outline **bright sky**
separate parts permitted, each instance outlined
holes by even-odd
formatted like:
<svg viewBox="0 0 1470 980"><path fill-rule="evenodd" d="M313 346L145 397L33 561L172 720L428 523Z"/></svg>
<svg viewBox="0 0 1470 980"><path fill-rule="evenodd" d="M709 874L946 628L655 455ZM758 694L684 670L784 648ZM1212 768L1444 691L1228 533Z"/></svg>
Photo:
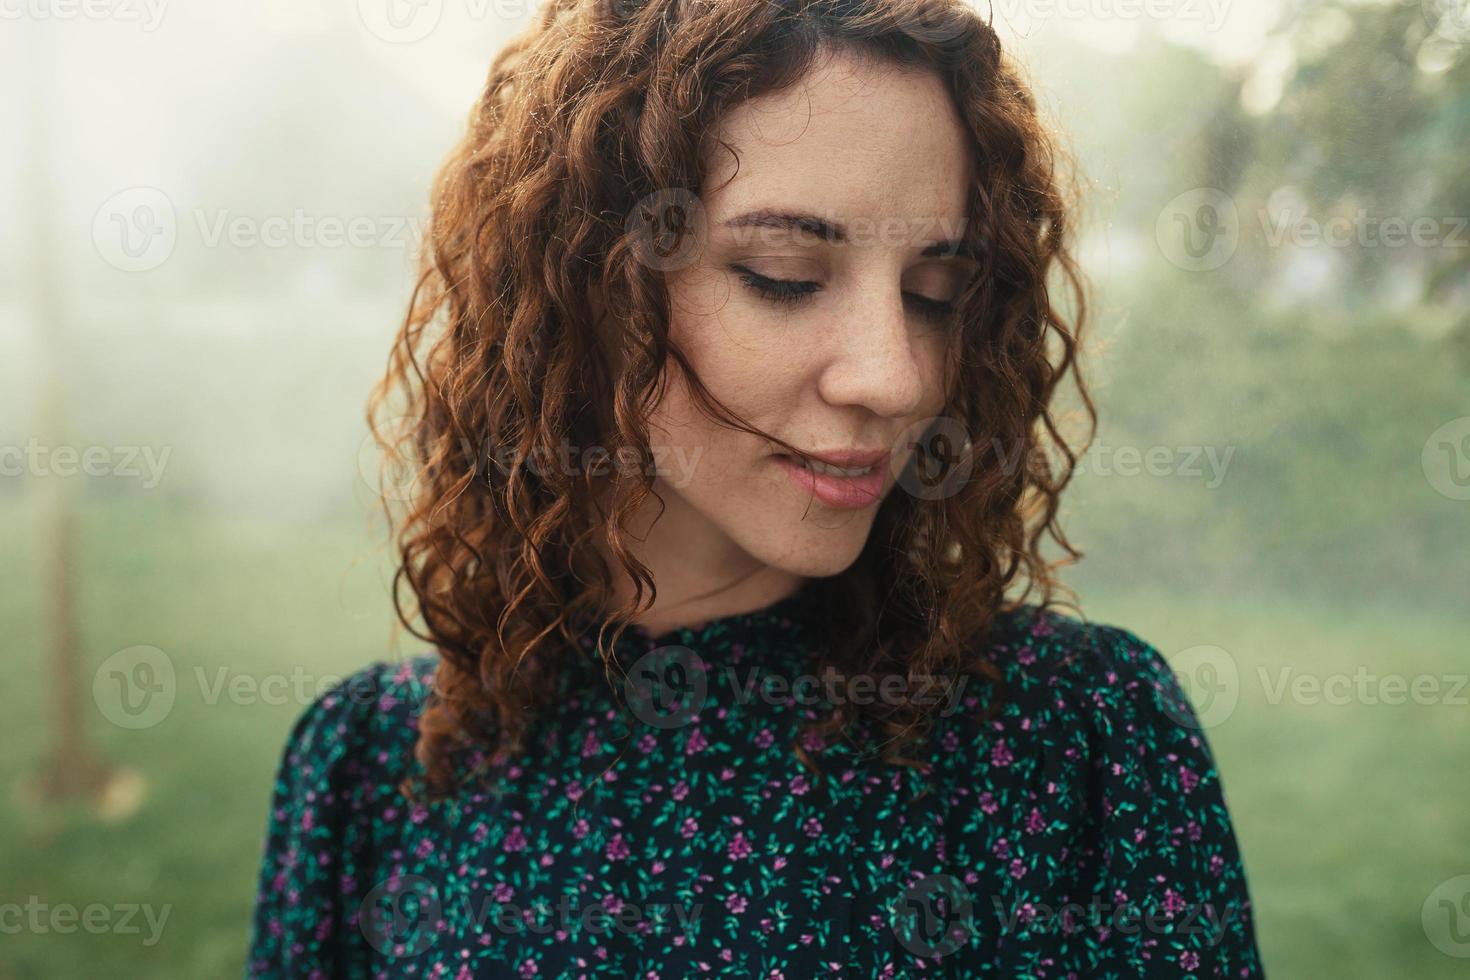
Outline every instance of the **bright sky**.
<svg viewBox="0 0 1470 980"><path fill-rule="evenodd" d="M1281 0L995 0L995 24L1003 39L1016 39L1024 43L1044 43L1048 32L1060 30L1084 42L1118 53L1129 50L1145 30L1154 30L1176 42L1198 46L1220 62L1250 61L1280 13ZM987 0L967 0L983 12L988 8Z"/></svg>
<svg viewBox="0 0 1470 980"><path fill-rule="evenodd" d="M1003 39L1021 45L1046 43L1047 36L1059 31L1109 51L1124 52L1133 46L1143 31L1156 31L1177 42L1198 46L1219 62L1245 62L1255 57L1280 11L1282 0L994 0L994 22ZM540 8L542 0L357 0L360 18L373 24L362 32L365 45L412 84L457 113L466 108L483 80L490 56ZM266 0L261 16L277 30L326 30L341 12L342 0ZM421 40L387 42L378 36L398 30L376 12L394 3L419 11L414 27L398 35L409 38L423 31ZM991 11L989 0L966 0L983 13Z"/></svg>

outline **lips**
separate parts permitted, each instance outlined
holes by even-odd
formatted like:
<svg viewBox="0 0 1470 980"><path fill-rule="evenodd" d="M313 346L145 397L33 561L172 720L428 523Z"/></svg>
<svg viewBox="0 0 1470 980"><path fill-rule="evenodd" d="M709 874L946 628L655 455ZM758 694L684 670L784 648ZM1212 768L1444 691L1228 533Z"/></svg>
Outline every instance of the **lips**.
<svg viewBox="0 0 1470 980"><path fill-rule="evenodd" d="M874 506L880 502L887 480L887 467L882 464L888 455L886 451L864 452L812 454L817 463L815 468L807 466L786 454L778 454L774 458L798 489L834 509L853 510ZM841 472L857 470L866 467L860 472ZM827 467L838 467L835 472Z"/></svg>

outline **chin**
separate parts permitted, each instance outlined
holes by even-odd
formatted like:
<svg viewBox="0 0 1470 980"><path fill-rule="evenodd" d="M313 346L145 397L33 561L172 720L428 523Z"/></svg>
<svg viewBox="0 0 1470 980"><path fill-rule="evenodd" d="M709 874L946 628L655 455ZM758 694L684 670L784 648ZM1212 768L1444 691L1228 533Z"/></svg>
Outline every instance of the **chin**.
<svg viewBox="0 0 1470 980"><path fill-rule="evenodd" d="M807 520L788 530L767 539L769 546L748 551L765 564L803 577L820 578L841 574L857 560L867 541L872 525L871 518L848 515L827 519L842 521L840 525L819 526L814 523L817 519L814 512Z"/></svg>

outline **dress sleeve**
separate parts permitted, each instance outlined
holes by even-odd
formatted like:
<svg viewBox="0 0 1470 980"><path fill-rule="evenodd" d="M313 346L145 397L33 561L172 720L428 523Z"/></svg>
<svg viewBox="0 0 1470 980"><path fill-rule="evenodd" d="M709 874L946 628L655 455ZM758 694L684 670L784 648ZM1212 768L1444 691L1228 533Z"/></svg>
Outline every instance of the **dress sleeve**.
<svg viewBox="0 0 1470 980"><path fill-rule="evenodd" d="M352 788L365 727L363 714L372 707L361 681L374 677L376 665L335 685L304 709L289 735L277 771L268 818L246 966L247 978L321 978L357 975L358 969L349 961L361 944L343 940L344 931L355 918L358 884L354 879L363 835L355 828Z"/></svg>
<svg viewBox="0 0 1470 980"><path fill-rule="evenodd" d="M1212 752L1199 721L1171 668L1155 648L1122 628L1103 627L1100 642L1105 646L1106 684L1118 694L1097 717L1099 745L1093 777L1098 780L1100 879L1092 890L1106 916L1099 937L1112 965L1126 976L1257 978L1263 975L1254 932L1254 917L1241 855Z"/></svg>

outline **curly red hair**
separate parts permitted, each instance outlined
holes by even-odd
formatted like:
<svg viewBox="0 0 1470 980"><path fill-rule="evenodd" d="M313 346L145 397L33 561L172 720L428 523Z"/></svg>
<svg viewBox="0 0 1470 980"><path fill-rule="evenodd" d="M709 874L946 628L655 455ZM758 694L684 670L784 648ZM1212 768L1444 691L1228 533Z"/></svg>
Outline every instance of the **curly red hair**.
<svg viewBox="0 0 1470 980"><path fill-rule="evenodd" d="M588 669L578 645L584 623L602 622L615 634L596 648L611 679L615 640L653 598L653 577L626 547L625 523L654 490L650 467L594 472L532 465L564 443L601 446L615 458L650 459L646 416L661 398L668 358L676 360L703 410L726 424L757 433L710 394L670 338L664 275L638 256L637 232L624 221L638 202L665 188L700 190L703 139L731 106L797 81L827 46L938 74L951 92L978 163L965 235L981 266L957 302L945 415L966 428L971 473L955 491L935 499L894 492L881 504L864 551L844 573L818 582L825 601L841 605L829 656L842 673L952 674L968 670L999 678L981 654L992 620L1036 591L1044 608L1065 592L1054 571L1082 557L1058 527L1059 496L1096 429L1096 412L1075 363L1086 307L1085 286L1070 250L1073 195L1064 191L1059 147L991 26L957 0L548 0L534 25L498 53L465 135L437 175L419 277L385 374L369 399L368 420L391 465L407 462L415 478L402 508L385 499L397 547L394 605L406 629L435 646L440 661L415 750L426 775L405 791L447 795L467 778L459 757L476 760L470 771L523 750L528 722L552 700L561 671ZM806 730L843 733L860 715L882 739L884 760L909 766L902 750L928 730L930 707L906 703L840 706ZM1070 372L1090 430L1079 448L1061 434L1052 396ZM634 600L615 610L606 553L638 587ZM392 433L380 418L389 407L409 425ZM1040 553L1047 534L1066 554L1052 562ZM1064 293L1056 298L1048 280L1056 271Z"/></svg>

